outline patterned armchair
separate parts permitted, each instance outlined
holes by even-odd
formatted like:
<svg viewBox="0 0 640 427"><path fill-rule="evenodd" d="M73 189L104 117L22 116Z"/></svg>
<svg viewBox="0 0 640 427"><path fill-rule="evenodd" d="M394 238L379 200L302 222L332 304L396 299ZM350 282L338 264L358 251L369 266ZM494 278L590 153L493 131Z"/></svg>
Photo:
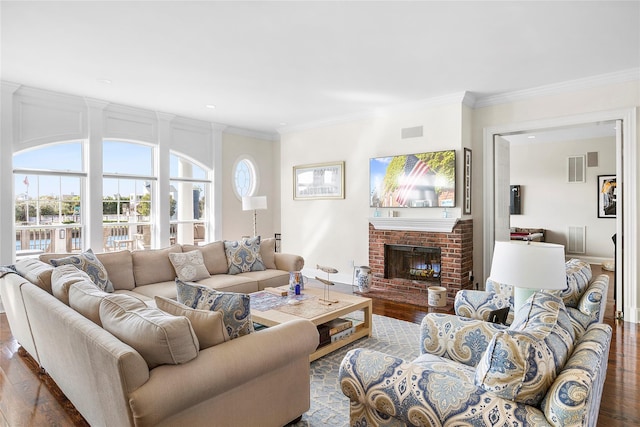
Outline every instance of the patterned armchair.
<svg viewBox="0 0 640 427"><path fill-rule="evenodd" d="M421 355L415 361L408 361L372 350L355 349L348 352L341 364L339 379L343 393L350 398L350 425L355 426L481 426L489 425L512 426L596 426L611 337L611 326L598 323L591 324L585 333L574 341L574 331L563 303L558 297L536 292L519 311L510 327L444 314L427 314L421 325Z"/></svg>
<svg viewBox="0 0 640 427"><path fill-rule="evenodd" d="M609 279L607 275L600 275L593 279L590 263L576 259L572 259L566 262L567 286L563 291L544 291L561 297L567 309L576 333L582 334L591 323L603 322ZM457 315L474 319L487 320L490 312L494 310L506 307L511 307L506 324L510 325L513 320L513 286L499 283L487 279L485 291L465 290L457 292L454 304L454 309Z"/></svg>

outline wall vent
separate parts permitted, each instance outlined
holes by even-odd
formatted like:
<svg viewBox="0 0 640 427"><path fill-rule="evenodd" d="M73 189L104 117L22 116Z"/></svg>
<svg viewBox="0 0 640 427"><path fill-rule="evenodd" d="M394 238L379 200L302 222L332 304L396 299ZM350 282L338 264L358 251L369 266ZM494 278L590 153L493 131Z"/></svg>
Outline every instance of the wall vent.
<svg viewBox="0 0 640 427"><path fill-rule="evenodd" d="M597 167L598 165L598 152L587 152L587 167Z"/></svg>
<svg viewBox="0 0 640 427"><path fill-rule="evenodd" d="M585 171L585 156L569 156L568 159L568 183L582 183L586 182Z"/></svg>
<svg viewBox="0 0 640 427"><path fill-rule="evenodd" d="M585 226L569 226L568 231L568 237L567 252L575 254L584 254L586 251Z"/></svg>
<svg viewBox="0 0 640 427"><path fill-rule="evenodd" d="M401 131L401 138L404 139L410 138L421 137L423 136L423 126L416 126L418 127L402 128Z"/></svg>

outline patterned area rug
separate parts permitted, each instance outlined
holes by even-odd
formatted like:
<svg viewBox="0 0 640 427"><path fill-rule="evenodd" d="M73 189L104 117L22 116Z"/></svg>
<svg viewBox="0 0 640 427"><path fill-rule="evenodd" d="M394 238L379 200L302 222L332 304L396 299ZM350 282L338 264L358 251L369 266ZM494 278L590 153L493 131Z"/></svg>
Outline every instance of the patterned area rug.
<svg viewBox="0 0 640 427"><path fill-rule="evenodd" d="M311 363L311 407L303 416L301 421L292 425L296 427L310 427L330 426L334 427L349 426L349 399L341 393L338 383L338 372L341 361L349 350L355 348L365 348L372 349L409 360L415 359L419 354L419 325L373 314L373 332L371 337L361 339Z"/></svg>

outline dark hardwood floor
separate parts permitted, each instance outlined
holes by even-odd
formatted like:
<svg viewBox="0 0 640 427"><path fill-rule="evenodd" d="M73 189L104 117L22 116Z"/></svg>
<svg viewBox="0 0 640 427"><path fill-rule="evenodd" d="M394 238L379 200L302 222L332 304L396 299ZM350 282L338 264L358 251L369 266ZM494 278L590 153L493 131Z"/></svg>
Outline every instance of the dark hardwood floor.
<svg viewBox="0 0 640 427"><path fill-rule="evenodd" d="M0 426L89 426L47 375L39 372L37 365L31 357L24 354L11 334L5 314L0 314ZM615 320L612 299L612 285L604 320L614 328L609 358L609 363L601 403L598 425L605 427L640 426L640 402L638 401L640 357L638 349L638 335L640 325ZM373 313L413 322L418 324L426 314L434 309L379 299L373 299ZM594 274L599 274L599 268L594 268Z"/></svg>

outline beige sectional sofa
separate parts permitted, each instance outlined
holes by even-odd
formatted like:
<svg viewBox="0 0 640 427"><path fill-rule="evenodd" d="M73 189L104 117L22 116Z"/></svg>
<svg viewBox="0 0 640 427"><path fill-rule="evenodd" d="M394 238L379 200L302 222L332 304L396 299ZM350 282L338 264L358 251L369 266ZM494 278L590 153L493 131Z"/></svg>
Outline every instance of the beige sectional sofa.
<svg viewBox="0 0 640 427"><path fill-rule="evenodd" d="M166 426L174 425L258 426L282 426L299 417L310 407L309 356L318 346L318 330L310 321L300 320L265 329L232 339L226 337L217 344L200 349L193 325L179 317L181 328L172 330L188 358L155 366L137 350L137 343L129 345L101 326L101 320L109 310L109 322L129 321L111 309L121 302L137 301L160 317L172 315L156 311L154 297L176 298L175 273L168 254L192 251L196 246L176 245L164 249L114 252L95 255L103 265L115 291L109 294L82 281L59 287L62 266L54 267L47 262L67 254L42 254L39 260L21 260L15 265L20 274L0 273L0 292L13 335L23 347L53 379L78 410L92 426ZM271 249L271 242L265 241L260 250L265 266L274 268L231 275L226 274L223 243L217 242L199 247L210 276L196 283L221 291L247 293L288 283L288 271L301 269L304 261L299 256L276 253ZM61 269L55 274L53 290L51 277L54 269ZM178 317L172 317L168 322L174 324ZM174 357L173 350L169 342L170 357Z"/></svg>

